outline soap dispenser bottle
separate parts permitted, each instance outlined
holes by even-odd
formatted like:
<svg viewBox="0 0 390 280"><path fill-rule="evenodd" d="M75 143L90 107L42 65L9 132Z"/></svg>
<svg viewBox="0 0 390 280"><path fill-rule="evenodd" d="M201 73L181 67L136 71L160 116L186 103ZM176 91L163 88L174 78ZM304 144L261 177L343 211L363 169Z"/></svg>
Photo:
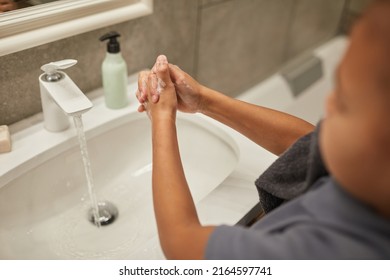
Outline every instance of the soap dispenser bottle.
<svg viewBox="0 0 390 280"><path fill-rule="evenodd" d="M107 45L107 51L106 56L102 64L102 72L103 86L106 106L111 109L119 109L124 107L128 104L127 87L128 80L127 73L127 67L126 63L121 54L120 49L120 45L117 39L121 35L114 31L106 34L100 37L100 41L108 40Z"/></svg>

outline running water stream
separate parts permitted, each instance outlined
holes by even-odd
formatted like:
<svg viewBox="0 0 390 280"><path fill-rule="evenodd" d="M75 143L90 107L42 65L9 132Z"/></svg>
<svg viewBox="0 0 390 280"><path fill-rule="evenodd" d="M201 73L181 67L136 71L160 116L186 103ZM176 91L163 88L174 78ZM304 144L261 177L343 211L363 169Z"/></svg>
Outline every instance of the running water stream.
<svg viewBox="0 0 390 280"><path fill-rule="evenodd" d="M77 115L73 117L75 126L77 131L81 154L85 171L89 196L92 206L94 221L95 225L99 228L101 227L99 212L98 202L94 188L93 178L91 168L90 160L87 148L86 139L82 119L82 115Z"/></svg>

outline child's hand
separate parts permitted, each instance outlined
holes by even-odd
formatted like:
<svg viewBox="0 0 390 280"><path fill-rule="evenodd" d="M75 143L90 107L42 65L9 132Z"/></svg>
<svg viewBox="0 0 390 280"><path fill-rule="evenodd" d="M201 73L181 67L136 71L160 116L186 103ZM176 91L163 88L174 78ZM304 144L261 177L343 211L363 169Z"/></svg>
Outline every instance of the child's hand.
<svg viewBox="0 0 390 280"><path fill-rule="evenodd" d="M159 119L164 119L168 118L171 119L176 117L177 103L175 88L171 79L169 69L167 58L163 55L160 55L157 59L152 71L144 71L140 73L138 84L139 88L137 92L137 97L141 104L138 110L140 112L146 111L152 120Z"/></svg>
<svg viewBox="0 0 390 280"><path fill-rule="evenodd" d="M202 85L200 84L188 74L180 69L179 67L175 65L169 64L170 75L175 87L177 95L178 103L178 109L183 112L192 113L200 112L202 109L202 97L201 95Z"/></svg>
<svg viewBox="0 0 390 280"><path fill-rule="evenodd" d="M179 110L184 112L191 113L200 112L202 109L202 97L201 93L203 85L201 85L189 75L178 67L169 63L169 71L171 80L175 86L177 97L177 106ZM158 60L157 60L151 71L140 71L138 79L138 90L136 94L138 99L141 104L138 109L139 113L145 111L147 106L146 101L157 103L159 99L159 94L155 94L155 92L151 92L151 96L149 98L147 95L147 89L148 77L151 72L156 74L157 64Z"/></svg>

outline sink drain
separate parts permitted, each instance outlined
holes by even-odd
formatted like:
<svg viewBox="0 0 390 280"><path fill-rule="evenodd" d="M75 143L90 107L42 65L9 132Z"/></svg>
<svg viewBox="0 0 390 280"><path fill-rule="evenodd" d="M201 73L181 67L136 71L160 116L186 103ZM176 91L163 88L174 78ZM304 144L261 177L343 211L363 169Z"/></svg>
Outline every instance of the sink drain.
<svg viewBox="0 0 390 280"><path fill-rule="evenodd" d="M103 202L98 202L99 220L101 226L105 226L111 224L117 219L118 215L118 210L115 205L107 201L101 201ZM95 225L98 225L95 221L94 210L92 207L88 212L88 220Z"/></svg>

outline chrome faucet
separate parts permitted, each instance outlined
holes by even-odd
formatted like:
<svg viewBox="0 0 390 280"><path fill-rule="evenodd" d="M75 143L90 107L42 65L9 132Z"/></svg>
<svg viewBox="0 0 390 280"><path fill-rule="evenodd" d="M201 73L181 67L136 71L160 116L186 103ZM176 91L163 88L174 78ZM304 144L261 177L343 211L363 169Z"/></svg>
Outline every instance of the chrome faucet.
<svg viewBox="0 0 390 280"><path fill-rule="evenodd" d="M40 91L44 120L44 125L47 130L53 132L58 132L66 130L69 126L69 116L81 115L93 107L92 103L69 77L67 74L58 70L68 68L76 64L78 62L72 59L60 60L62 61L52 62L44 65L40 68L45 72L39 76Z"/></svg>

